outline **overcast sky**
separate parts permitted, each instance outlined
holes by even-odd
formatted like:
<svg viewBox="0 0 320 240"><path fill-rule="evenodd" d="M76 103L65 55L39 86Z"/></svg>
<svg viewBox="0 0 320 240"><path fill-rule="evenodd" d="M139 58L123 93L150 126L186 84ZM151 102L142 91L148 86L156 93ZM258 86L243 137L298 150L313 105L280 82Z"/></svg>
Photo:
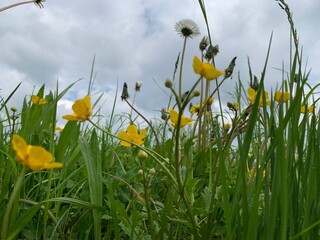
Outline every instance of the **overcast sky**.
<svg viewBox="0 0 320 240"><path fill-rule="evenodd" d="M34 88L37 92L42 84L46 83L46 92L53 90L58 82L60 92L70 84L80 79L59 104L59 115L71 113L70 107L76 98L82 98L86 95L93 57L96 56L94 92L104 92L104 105L102 113L106 116L110 114L118 82L119 86L117 112L129 112L128 106L119 100L123 83L128 82L129 94L133 97L135 81L142 81L142 88L136 99L136 107L149 116L156 116L161 108L167 106L169 91L163 87L165 79L172 78L175 61L182 48L183 39L177 35L174 29L175 22L186 18L194 20L199 26L201 35L187 42L184 72L184 90L188 89L197 78L192 69L192 59L195 55L200 56L198 45L203 35L207 35L204 21L198 2L194 0L105 0L77 1L47 0L44 4L44 8L40 9L33 4L20 6L0 13L0 68L1 78L0 95L5 99L20 81L21 87L7 106L20 106L24 97L31 94ZM215 60L217 69L225 69L233 57L238 56L233 78L224 83L221 89L224 103L234 100L228 93L233 93L239 72L242 83L247 87L248 77L247 57L250 58L253 73L259 77L263 68L270 37L273 31L273 38L266 78L267 87L274 86L281 81L282 73L274 68L281 68L283 63L286 71L289 66L289 27L286 14L274 0L206 0L206 6L213 43L219 45L220 51ZM320 0L292 1L288 0L303 49L304 65L308 61L307 69L312 68L309 82L314 85L320 81L320 33L319 29L320 17ZM10 0L1 0L0 8L15 2Z"/></svg>

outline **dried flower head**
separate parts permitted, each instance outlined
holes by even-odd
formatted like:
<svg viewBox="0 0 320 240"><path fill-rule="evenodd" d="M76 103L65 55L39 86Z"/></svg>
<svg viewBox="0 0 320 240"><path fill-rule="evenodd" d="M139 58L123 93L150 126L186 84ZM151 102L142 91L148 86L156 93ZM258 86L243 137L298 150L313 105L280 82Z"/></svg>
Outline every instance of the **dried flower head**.
<svg viewBox="0 0 320 240"><path fill-rule="evenodd" d="M207 47L209 44L209 40L207 36L204 36L201 41L199 45L199 49L202 51L204 51Z"/></svg>
<svg viewBox="0 0 320 240"><path fill-rule="evenodd" d="M44 8L43 3L44 2L46 1L44 0L34 0L34 3L35 5L41 7L39 8Z"/></svg>
<svg viewBox="0 0 320 240"><path fill-rule="evenodd" d="M141 81L137 81L135 85L135 91L140 91L142 84L142 82Z"/></svg>
<svg viewBox="0 0 320 240"><path fill-rule="evenodd" d="M189 19L183 19L176 23L175 28L179 35L186 38L192 38L199 35L200 33L199 28L195 22Z"/></svg>
<svg viewBox="0 0 320 240"><path fill-rule="evenodd" d="M129 99L128 88L126 81L123 86L123 88L121 98L122 101L127 99L128 97Z"/></svg>

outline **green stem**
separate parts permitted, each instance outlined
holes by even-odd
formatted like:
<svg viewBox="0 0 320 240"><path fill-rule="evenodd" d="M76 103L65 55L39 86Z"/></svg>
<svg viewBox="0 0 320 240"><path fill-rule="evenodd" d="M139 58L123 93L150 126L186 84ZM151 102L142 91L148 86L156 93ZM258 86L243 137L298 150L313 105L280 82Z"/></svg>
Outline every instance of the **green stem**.
<svg viewBox="0 0 320 240"><path fill-rule="evenodd" d="M1 239L5 240L6 238L7 240L7 235L10 221L10 217L13 205L14 202L21 188L25 175L26 171L26 167L23 167L23 168L17 180L12 193L11 195L5 211L2 224L1 233Z"/></svg>
<svg viewBox="0 0 320 240"><path fill-rule="evenodd" d="M182 52L180 66L179 81L179 99L182 100L182 73L183 67L184 57L185 53L186 45L187 38L185 36L184 40Z"/></svg>

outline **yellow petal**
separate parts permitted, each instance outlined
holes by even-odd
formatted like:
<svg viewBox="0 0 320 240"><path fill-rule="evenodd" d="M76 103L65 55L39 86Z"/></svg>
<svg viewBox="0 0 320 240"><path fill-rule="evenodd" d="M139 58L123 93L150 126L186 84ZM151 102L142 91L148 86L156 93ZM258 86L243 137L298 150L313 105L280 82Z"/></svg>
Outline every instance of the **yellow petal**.
<svg viewBox="0 0 320 240"><path fill-rule="evenodd" d="M55 163L48 163L44 164L44 168L46 169L61 168L63 167L63 164L58 162L53 162Z"/></svg>
<svg viewBox="0 0 320 240"><path fill-rule="evenodd" d="M248 96L250 97L248 97L250 102L252 103L250 104L253 104L255 100L256 94L255 90L252 88L248 88L247 93L248 91Z"/></svg>
<svg viewBox="0 0 320 240"><path fill-rule="evenodd" d="M284 92L283 95L283 101L286 102L290 99L290 93L288 92Z"/></svg>
<svg viewBox="0 0 320 240"><path fill-rule="evenodd" d="M134 125L129 125L127 128L127 133L130 135L138 135L138 128Z"/></svg>
<svg viewBox="0 0 320 240"><path fill-rule="evenodd" d="M185 116L182 116L181 121L180 128L182 128L186 125L191 123L194 121L192 119L184 117Z"/></svg>
<svg viewBox="0 0 320 240"><path fill-rule="evenodd" d="M48 164L52 162L53 158L52 154L43 148L39 146L33 146L29 145L28 148L28 159L27 166L33 170L41 170L45 169L45 164Z"/></svg>
<svg viewBox="0 0 320 240"><path fill-rule="evenodd" d="M38 104L39 100L39 97L36 95L32 95L31 98L32 103L34 104Z"/></svg>
<svg viewBox="0 0 320 240"><path fill-rule="evenodd" d="M210 63L203 63L203 73L204 71L203 76L208 80L212 80L217 78L223 75L224 75L224 71L221 71L212 66Z"/></svg>
<svg viewBox="0 0 320 240"><path fill-rule="evenodd" d="M201 73L203 69L202 63L199 58L195 56L193 60L193 66L194 72L201 75L202 77Z"/></svg>
<svg viewBox="0 0 320 240"><path fill-rule="evenodd" d="M176 124L178 120L178 114L175 110L171 109L170 109L169 113L171 121L173 124Z"/></svg>
<svg viewBox="0 0 320 240"><path fill-rule="evenodd" d="M28 145L27 144L23 138L16 134L14 134L12 138L12 146L16 153L18 160L19 160L23 162L27 157L27 149Z"/></svg>
<svg viewBox="0 0 320 240"><path fill-rule="evenodd" d="M39 99L39 100L38 104L41 105L48 103L46 102L48 101L44 98L43 98Z"/></svg>
<svg viewBox="0 0 320 240"><path fill-rule="evenodd" d="M147 135L147 131L148 130L145 129L141 130L140 135L140 139L143 140Z"/></svg>
<svg viewBox="0 0 320 240"><path fill-rule="evenodd" d="M78 121L78 119L76 115L74 114L72 115L66 115L62 116L63 119L73 121Z"/></svg>

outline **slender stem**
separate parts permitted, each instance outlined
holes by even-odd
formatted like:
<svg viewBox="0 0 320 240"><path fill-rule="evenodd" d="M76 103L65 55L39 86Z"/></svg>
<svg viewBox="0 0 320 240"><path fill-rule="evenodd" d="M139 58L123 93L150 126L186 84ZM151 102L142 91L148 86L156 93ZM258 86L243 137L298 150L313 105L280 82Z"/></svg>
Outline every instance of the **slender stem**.
<svg viewBox="0 0 320 240"><path fill-rule="evenodd" d="M1 234L1 239L7 239L7 234L10 221L10 217L14 201L17 197L17 195L19 192L21 188L25 175L26 171L26 167L23 167L23 168L14 186L14 188L7 205L4 215L2 223Z"/></svg>
<svg viewBox="0 0 320 240"><path fill-rule="evenodd" d="M125 99L126 103L130 106L131 110L134 110L138 115L144 119L151 129L154 134L156 142L158 147L160 146L160 143L156 132L154 128L150 122L135 108L134 108L132 104L129 103L127 99Z"/></svg>
<svg viewBox="0 0 320 240"><path fill-rule="evenodd" d="M185 37L184 40L182 52L180 66L179 81L179 99L182 100L182 74L183 66L185 51L186 47L187 37Z"/></svg>
<svg viewBox="0 0 320 240"><path fill-rule="evenodd" d="M31 1L26 1L13 4L7 6L2 8L0 8L0 12L7 10L11 8L17 7L17 6L31 3L35 3L34 2L33 0Z"/></svg>

